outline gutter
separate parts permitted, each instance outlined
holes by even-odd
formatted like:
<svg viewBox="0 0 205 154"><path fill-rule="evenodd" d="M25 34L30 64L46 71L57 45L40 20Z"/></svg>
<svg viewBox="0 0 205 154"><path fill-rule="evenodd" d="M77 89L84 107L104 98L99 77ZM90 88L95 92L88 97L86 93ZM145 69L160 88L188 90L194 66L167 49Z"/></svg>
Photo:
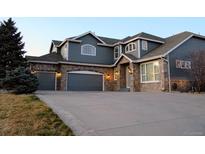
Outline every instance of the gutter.
<svg viewBox="0 0 205 154"><path fill-rule="evenodd" d="M169 59L169 55L168 53L167 58L166 60L164 57L160 57L166 61L168 66L167 65L168 69L168 80L169 92L171 92L171 84L170 71L170 66ZM167 61L167 59L168 59L168 60Z"/></svg>

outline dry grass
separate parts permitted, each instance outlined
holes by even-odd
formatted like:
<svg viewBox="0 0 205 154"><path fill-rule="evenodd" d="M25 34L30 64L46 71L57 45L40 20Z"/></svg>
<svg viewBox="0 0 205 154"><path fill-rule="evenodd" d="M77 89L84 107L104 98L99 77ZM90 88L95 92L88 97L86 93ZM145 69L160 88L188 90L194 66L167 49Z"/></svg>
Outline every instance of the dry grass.
<svg viewBox="0 0 205 154"><path fill-rule="evenodd" d="M22 95L4 94L0 94L0 135L19 135L17 136L24 135L30 136L39 135L73 135L72 131L68 128L56 114L47 106L36 97L37 96L31 95Z"/></svg>

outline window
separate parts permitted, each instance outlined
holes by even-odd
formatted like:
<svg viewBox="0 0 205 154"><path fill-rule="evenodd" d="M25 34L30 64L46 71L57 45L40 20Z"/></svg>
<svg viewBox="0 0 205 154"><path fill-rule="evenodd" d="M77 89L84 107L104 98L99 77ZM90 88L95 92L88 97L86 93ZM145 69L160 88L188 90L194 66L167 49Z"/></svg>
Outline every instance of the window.
<svg viewBox="0 0 205 154"><path fill-rule="evenodd" d="M120 55L120 47L118 46L117 45L114 49L114 59L117 59Z"/></svg>
<svg viewBox="0 0 205 154"><path fill-rule="evenodd" d="M136 43L129 43L125 48L125 52L131 52L136 50Z"/></svg>
<svg viewBox="0 0 205 154"><path fill-rule="evenodd" d="M115 69L114 67L114 80L117 80L119 76L119 72L116 67Z"/></svg>
<svg viewBox="0 0 205 154"><path fill-rule="evenodd" d="M153 62L151 62L143 64L141 64L141 80L142 84L144 81L144 83L149 82L158 82L160 79L159 63L158 61L157 61Z"/></svg>
<svg viewBox="0 0 205 154"><path fill-rule="evenodd" d="M81 48L81 55L94 56L96 56L96 47L93 46L89 44L84 44L86 45L82 45Z"/></svg>
<svg viewBox="0 0 205 154"><path fill-rule="evenodd" d="M185 69L191 69L191 61L187 61L181 60L176 59L176 68Z"/></svg>
<svg viewBox="0 0 205 154"><path fill-rule="evenodd" d="M147 51L148 49L148 45L147 41L143 40L142 41L142 50L143 50Z"/></svg>

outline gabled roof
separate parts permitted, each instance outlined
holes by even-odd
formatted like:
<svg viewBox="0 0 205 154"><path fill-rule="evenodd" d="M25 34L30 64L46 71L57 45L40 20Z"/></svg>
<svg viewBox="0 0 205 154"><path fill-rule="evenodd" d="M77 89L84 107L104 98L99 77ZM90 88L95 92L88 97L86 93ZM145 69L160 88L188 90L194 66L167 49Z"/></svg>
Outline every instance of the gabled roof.
<svg viewBox="0 0 205 154"><path fill-rule="evenodd" d="M174 50L174 49L182 44L187 40L193 36L194 34L190 32L185 31L185 32L180 33L172 36L165 39L165 43L160 46L157 48L151 51L147 54L142 57L141 56L141 60L146 59L153 57L160 56L165 56L166 53L172 50Z"/></svg>
<svg viewBox="0 0 205 154"><path fill-rule="evenodd" d="M164 43L163 43L158 47L149 52L145 55L140 58L136 58L136 57L129 53L124 53L119 57L115 63L117 62L123 57L127 58L130 62L140 62L157 59L158 58L164 57L168 54L191 38L193 37L197 37L203 39L205 39L205 36L200 35L185 31L185 32L180 33L163 39ZM39 57L30 56L26 56L26 58L30 61L43 62L43 61L56 63L60 62L64 62L68 63L68 61L64 60L60 53L50 53ZM107 44L104 45L107 45L113 43L118 43L119 40L105 37L97 36L98 38L102 40ZM141 33L136 35L138 38L143 36L152 39L154 39L154 37L151 38L149 34L145 33ZM52 42L56 44L56 45L60 43L60 44L64 43L61 41L53 40ZM78 42L81 40L73 40L72 38L68 38L68 40L66 39L65 41L67 41L69 40ZM134 39L137 37L132 37L132 39L129 37L124 40L125 41ZM112 65L106 65L110 67L116 65L114 64ZM157 39L156 36L155 39ZM112 46L114 45L109 45Z"/></svg>
<svg viewBox="0 0 205 154"><path fill-rule="evenodd" d="M114 44L120 41L120 39L109 38L107 37L97 36L107 44Z"/></svg>
<svg viewBox="0 0 205 154"><path fill-rule="evenodd" d="M122 53L131 60L133 61L139 59L134 56L134 55L127 53Z"/></svg>
<svg viewBox="0 0 205 154"><path fill-rule="evenodd" d="M51 62L64 61L63 56L62 58L61 54L55 53L48 53L50 54L46 54L38 57L34 56L26 56L26 59L30 61L46 61Z"/></svg>
<svg viewBox="0 0 205 154"><path fill-rule="evenodd" d="M52 40L53 44L56 46L60 45L62 42L63 41L56 40Z"/></svg>
<svg viewBox="0 0 205 154"><path fill-rule="evenodd" d="M154 35L143 32L137 34L136 35L130 36L129 36L121 40L122 42L127 43L131 41L139 38L144 39L152 40L157 42L164 43L165 40L163 40L165 39Z"/></svg>
<svg viewBox="0 0 205 154"><path fill-rule="evenodd" d="M93 36L102 43L105 44L106 44L104 41L92 32L90 31L87 32L73 38L72 39L72 40L76 40L86 35L91 34Z"/></svg>

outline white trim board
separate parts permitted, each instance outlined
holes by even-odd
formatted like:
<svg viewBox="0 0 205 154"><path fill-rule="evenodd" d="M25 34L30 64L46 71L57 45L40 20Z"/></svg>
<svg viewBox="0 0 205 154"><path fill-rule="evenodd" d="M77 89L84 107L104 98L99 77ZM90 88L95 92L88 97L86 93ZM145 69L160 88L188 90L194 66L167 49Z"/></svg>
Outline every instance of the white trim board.
<svg viewBox="0 0 205 154"><path fill-rule="evenodd" d="M36 63L49 64L58 64L58 62L54 62L46 61L32 60L28 60L28 62L32 63Z"/></svg>
<svg viewBox="0 0 205 154"><path fill-rule="evenodd" d="M161 43L166 43L163 41L161 41L147 38L141 37L136 37L132 39L125 42L123 43L126 44L135 40L140 39L141 39L154 42Z"/></svg>
<svg viewBox="0 0 205 154"><path fill-rule="evenodd" d="M137 41L137 46L138 58L140 58L141 54L140 55L141 49L140 44L140 40Z"/></svg>
<svg viewBox="0 0 205 154"><path fill-rule="evenodd" d="M178 44L169 50L164 54L162 56L164 57L174 50L181 45L187 41L195 35L193 34L191 35Z"/></svg>
<svg viewBox="0 0 205 154"><path fill-rule="evenodd" d="M122 57L123 56L131 62L133 62L131 59L122 53L121 53L120 57L116 60L114 64L107 65L101 64L84 63L72 62L67 61L69 62L61 61L55 62L43 61L28 60L28 62L32 63L36 63L49 64L60 64L58 63L63 64L68 64L75 65L90 66L105 67L114 67L119 61Z"/></svg>
<svg viewBox="0 0 205 154"><path fill-rule="evenodd" d="M67 62L59 61L59 63L64 64L78 65L87 66L92 66L105 67L112 67L112 65L108 65L98 64L84 63L72 62Z"/></svg>
<svg viewBox="0 0 205 154"><path fill-rule="evenodd" d="M106 44L106 43L92 32L91 31L87 31L89 32L86 32L78 36L77 36L71 40L75 40L81 37L89 34L93 35L96 39L100 41L101 43Z"/></svg>
<svg viewBox="0 0 205 154"><path fill-rule="evenodd" d="M113 65L111 65L112 67L116 66L116 65L120 60L123 56L131 62L133 61L128 57L122 53L121 52L121 56L117 59Z"/></svg>
<svg viewBox="0 0 205 154"><path fill-rule="evenodd" d="M114 47L114 45L107 44L97 43L98 46L103 46L110 47Z"/></svg>
<svg viewBox="0 0 205 154"><path fill-rule="evenodd" d="M100 75L104 75L102 73L91 71L69 71L68 73L81 74L87 74Z"/></svg>
<svg viewBox="0 0 205 154"><path fill-rule="evenodd" d="M75 40L69 39L64 39L66 40L62 41L62 43L56 47L61 47L64 43L68 42L72 42L81 43L83 41L79 40Z"/></svg>

